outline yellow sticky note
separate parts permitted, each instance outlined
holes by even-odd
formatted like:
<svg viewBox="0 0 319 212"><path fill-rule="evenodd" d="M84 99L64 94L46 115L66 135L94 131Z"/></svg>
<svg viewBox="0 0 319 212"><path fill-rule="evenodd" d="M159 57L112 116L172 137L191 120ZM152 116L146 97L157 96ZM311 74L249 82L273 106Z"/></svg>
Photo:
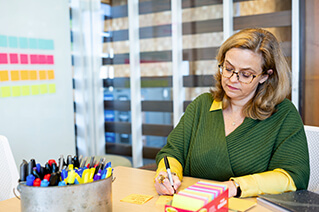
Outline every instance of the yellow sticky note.
<svg viewBox="0 0 319 212"><path fill-rule="evenodd" d="M49 93L48 92L48 85L46 84L41 84L40 87L40 93L43 94Z"/></svg>
<svg viewBox="0 0 319 212"><path fill-rule="evenodd" d="M170 196L162 195L160 196L159 197L157 201L156 200L156 205L165 205L173 199L173 196Z"/></svg>
<svg viewBox="0 0 319 212"><path fill-rule="evenodd" d="M34 95L39 95L40 94L40 90L39 87L40 89L39 85L32 85L31 88L31 94Z"/></svg>
<svg viewBox="0 0 319 212"><path fill-rule="evenodd" d="M29 96L30 94L30 86L28 85L23 85L25 86L21 86L21 90L22 96Z"/></svg>
<svg viewBox="0 0 319 212"><path fill-rule="evenodd" d="M15 97L21 96L21 87L19 86L12 86L12 96Z"/></svg>
<svg viewBox="0 0 319 212"><path fill-rule="evenodd" d="M195 211L199 209L204 206L205 202L204 200L197 199L189 197L176 194L174 194L172 204L173 207L181 208L182 209Z"/></svg>
<svg viewBox="0 0 319 212"><path fill-rule="evenodd" d="M40 70L39 72L39 76L40 80L46 80L47 78L47 74L45 70Z"/></svg>
<svg viewBox="0 0 319 212"><path fill-rule="evenodd" d="M50 80L54 79L54 70L48 70L48 79Z"/></svg>
<svg viewBox="0 0 319 212"><path fill-rule="evenodd" d="M48 85L49 87L49 93L51 94L52 93L56 93L56 85L54 84L50 84Z"/></svg>
<svg viewBox="0 0 319 212"><path fill-rule="evenodd" d="M8 71L0 71L0 81L8 81L9 79Z"/></svg>
<svg viewBox="0 0 319 212"><path fill-rule="evenodd" d="M33 70L29 71L30 76L30 80L37 80L38 79L37 72L36 70Z"/></svg>
<svg viewBox="0 0 319 212"><path fill-rule="evenodd" d="M11 71L11 81L16 81L20 80L20 76L19 71L15 70Z"/></svg>
<svg viewBox="0 0 319 212"><path fill-rule="evenodd" d="M120 200L120 201L125 202L133 203L135 204L139 204L141 205L145 203L154 197L151 195L134 194L132 194L128 196Z"/></svg>
<svg viewBox="0 0 319 212"><path fill-rule="evenodd" d="M229 209L231 209L237 211L245 211L256 205L256 202L251 201L243 199L235 198L230 198L228 204Z"/></svg>
<svg viewBox="0 0 319 212"><path fill-rule="evenodd" d="M10 97L11 95L11 91L10 86L3 86L5 87L1 87L1 97Z"/></svg>

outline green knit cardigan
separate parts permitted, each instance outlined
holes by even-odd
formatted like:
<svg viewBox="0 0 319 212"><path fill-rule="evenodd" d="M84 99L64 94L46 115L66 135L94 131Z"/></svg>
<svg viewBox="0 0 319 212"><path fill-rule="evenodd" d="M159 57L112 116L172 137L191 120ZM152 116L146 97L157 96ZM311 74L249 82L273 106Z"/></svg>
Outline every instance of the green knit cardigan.
<svg viewBox="0 0 319 212"><path fill-rule="evenodd" d="M279 168L283 169L289 173L298 189L307 189L310 174L307 142L302 121L298 112L292 103L287 98L276 106L277 111L270 117L262 121L249 118L245 118L242 124L227 136L225 137L224 123L222 110L209 111L214 98L208 93L204 93L195 99L187 108L179 123L168 136L167 143L159 152L156 157L157 165L164 155L176 158L182 165L184 175L221 181L229 180L230 177L236 177L263 172Z"/></svg>

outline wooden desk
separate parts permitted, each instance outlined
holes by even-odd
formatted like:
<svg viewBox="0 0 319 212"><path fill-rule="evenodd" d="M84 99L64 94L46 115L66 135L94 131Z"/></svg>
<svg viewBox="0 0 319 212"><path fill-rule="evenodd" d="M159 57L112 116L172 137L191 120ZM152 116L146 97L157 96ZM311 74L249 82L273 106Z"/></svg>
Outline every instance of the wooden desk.
<svg viewBox="0 0 319 212"><path fill-rule="evenodd" d="M159 196L156 191L154 187L153 176L154 178L155 173L154 171L150 171L139 169L119 166L114 168L114 177L116 178L112 185L113 205L113 212L123 212L127 211L134 212L148 211L157 212L164 212L164 205L156 205L156 201L158 200ZM149 201L142 205L138 205L119 201L130 194L136 194L153 195L154 197ZM4 211L17 212L21 211L19 200L17 198L13 198L0 202L0 212ZM183 189L193 184L199 180L198 178L184 177L183 180L182 185L180 189ZM268 212L271 211L259 205L258 205L248 210L251 212ZM251 201L257 201L253 198L250 198Z"/></svg>

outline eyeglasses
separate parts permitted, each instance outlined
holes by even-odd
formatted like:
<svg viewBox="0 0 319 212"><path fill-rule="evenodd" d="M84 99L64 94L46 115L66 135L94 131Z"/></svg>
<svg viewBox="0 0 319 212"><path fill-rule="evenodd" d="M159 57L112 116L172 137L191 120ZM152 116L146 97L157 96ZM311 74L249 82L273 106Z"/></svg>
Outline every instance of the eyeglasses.
<svg viewBox="0 0 319 212"><path fill-rule="evenodd" d="M219 65L220 72L223 77L230 78L235 74L237 75L237 80L242 83L249 84L253 81L253 79L257 77L258 76L262 75L263 73L256 75L253 74L247 71L239 71L235 72L234 70L230 69L227 68L221 65Z"/></svg>

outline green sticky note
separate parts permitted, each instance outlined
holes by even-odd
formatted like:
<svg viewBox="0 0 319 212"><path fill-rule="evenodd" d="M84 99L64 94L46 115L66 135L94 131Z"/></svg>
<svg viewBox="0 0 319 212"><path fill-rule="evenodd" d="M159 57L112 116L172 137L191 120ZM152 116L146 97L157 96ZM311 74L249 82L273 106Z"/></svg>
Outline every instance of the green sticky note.
<svg viewBox="0 0 319 212"><path fill-rule="evenodd" d="M49 93L56 93L56 85L54 84L50 84L48 85L49 87Z"/></svg>
<svg viewBox="0 0 319 212"><path fill-rule="evenodd" d="M32 85L31 88L31 95L39 95L40 93L40 89L39 85Z"/></svg>
<svg viewBox="0 0 319 212"><path fill-rule="evenodd" d="M21 86L22 97L23 96L29 96L30 94L30 86L28 85L23 85L25 86Z"/></svg>
<svg viewBox="0 0 319 212"><path fill-rule="evenodd" d="M21 87L19 86L12 86L12 91L11 89L12 93L12 96L15 97L21 96Z"/></svg>
<svg viewBox="0 0 319 212"><path fill-rule="evenodd" d="M44 94L48 93L48 85L47 84L44 84L40 85L40 93L42 94Z"/></svg>
<svg viewBox="0 0 319 212"><path fill-rule="evenodd" d="M10 97L11 95L11 91L10 86L3 86L5 87L1 87L0 91L1 89L1 97Z"/></svg>

